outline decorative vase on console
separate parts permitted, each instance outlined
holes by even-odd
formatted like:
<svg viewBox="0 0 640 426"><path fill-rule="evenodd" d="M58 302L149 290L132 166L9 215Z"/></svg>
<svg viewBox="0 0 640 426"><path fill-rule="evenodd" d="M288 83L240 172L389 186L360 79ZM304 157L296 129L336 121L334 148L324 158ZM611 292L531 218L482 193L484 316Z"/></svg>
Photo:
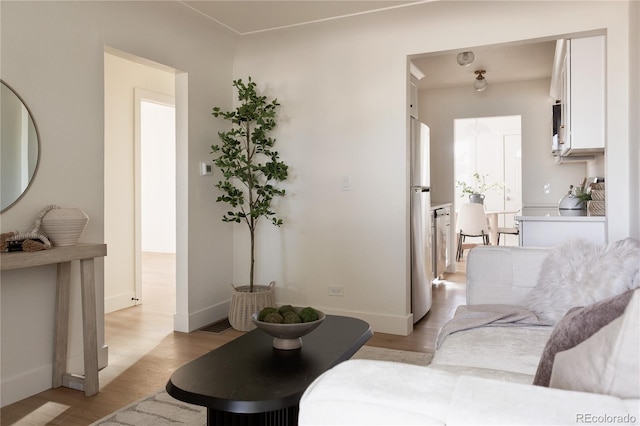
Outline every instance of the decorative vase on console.
<svg viewBox="0 0 640 426"><path fill-rule="evenodd" d="M54 246L71 246L76 244L80 236L86 227L89 219L85 212L78 208L63 208L53 207L42 217L41 224L41 232L46 235Z"/></svg>

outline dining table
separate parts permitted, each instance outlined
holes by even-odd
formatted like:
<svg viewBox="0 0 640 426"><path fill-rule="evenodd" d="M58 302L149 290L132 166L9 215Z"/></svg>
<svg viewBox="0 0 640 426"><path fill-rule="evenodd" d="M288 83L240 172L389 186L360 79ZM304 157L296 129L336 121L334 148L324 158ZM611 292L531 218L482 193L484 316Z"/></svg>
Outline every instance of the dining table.
<svg viewBox="0 0 640 426"><path fill-rule="evenodd" d="M490 240L491 245L497 245L498 237L498 227L499 215L514 214L518 213L521 210L506 209L501 210L486 210L485 214L488 219L489 224Z"/></svg>

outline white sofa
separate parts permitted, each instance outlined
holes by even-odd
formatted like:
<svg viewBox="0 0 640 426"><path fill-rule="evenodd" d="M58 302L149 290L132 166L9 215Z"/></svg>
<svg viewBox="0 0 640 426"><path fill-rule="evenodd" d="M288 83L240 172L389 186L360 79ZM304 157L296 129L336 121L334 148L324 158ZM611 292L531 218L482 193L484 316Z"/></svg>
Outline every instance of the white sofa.
<svg viewBox="0 0 640 426"><path fill-rule="evenodd" d="M367 360L350 360L340 364L322 375L307 389L300 402L299 425L399 424L439 425L448 424L544 424L555 425L560 424L605 423L637 424L640 419L640 400L636 397L624 397L532 385L541 355L553 330L553 326L477 327L448 335L436 352L430 365L426 367L391 362ZM467 304L518 304L536 285L544 262L553 249L498 247L478 247L469 253L467 267ZM631 343L637 346L638 314L624 315L635 323L635 340ZM633 299L640 304L640 291L635 291ZM632 355L636 357L635 373L637 373L638 347Z"/></svg>

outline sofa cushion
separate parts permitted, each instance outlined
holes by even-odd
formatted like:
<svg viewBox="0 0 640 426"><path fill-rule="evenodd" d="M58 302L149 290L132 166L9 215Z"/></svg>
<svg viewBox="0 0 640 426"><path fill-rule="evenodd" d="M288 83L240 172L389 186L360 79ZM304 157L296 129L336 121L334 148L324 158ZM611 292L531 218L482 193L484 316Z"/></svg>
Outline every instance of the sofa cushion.
<svg viewBox="0 0 640 426"><path fill-rule="evenodd" d="M554 364L556 353L572 348L590 337L603 327L618 317L622 315L634 291L630 290L620 295L612 297L583 308L576 308L567 313L563 319L558 323L546 344L538 365L533 384L548 387Z"/></svg>
<svg viewBox="0 0 640 426"><path fill-rule="evenodd" d="M623 398L640 398L640 370L639 366L640 354L640 290L636 290L623 315L614 320L602 328L592 336L573 348L556 354L550 381L550 387L611 395Z"/></svg>
<svg viewBox="0 0 640 426"><path fill-rule="evenodd" d="M528 383L532 382L543 350L552 331L552 327L481 327L455 333L448 336L434 355L431 365L435 367L446 366L450 370L452 365L459 369L463 367L469 369L463 373L468 375L472 371L500 370L505 372L501 377L507 380L523 382L523 375L528 376ZM478 375L483 376L481 371Z"/></svg>
<svg viewBox="0 0 640 426"><path fill-rule="evenodd" d="M385 361L363 360L358 359L345 361L319 376L307 389L300 400L300 410L298 425L345 425L349 424L390 425L410 424L415 425L443 425L451 402L451 398L459 378L458 375L432 370L428 367Z"/></svg>
<svg viewBox="0 0 640 426"><path fill-rule="evenodd" d="M537 314L541 319L556 322L562 318L570 308L577 306L586 306L609 297L617 295L640 286L640 240L629 238L603 246L580 239L569 240L552 251L543 263L537 284L519 304Z"/></svg>
<svg viewBox="0 0 640 426"><path fill-rule="evenodd" d="M471 377L461 377L456 387L446 422L447 426L462 425L566 425L595 424L636 424L639 414L639 400L625 401L613 396L563 390Z"/></svg>

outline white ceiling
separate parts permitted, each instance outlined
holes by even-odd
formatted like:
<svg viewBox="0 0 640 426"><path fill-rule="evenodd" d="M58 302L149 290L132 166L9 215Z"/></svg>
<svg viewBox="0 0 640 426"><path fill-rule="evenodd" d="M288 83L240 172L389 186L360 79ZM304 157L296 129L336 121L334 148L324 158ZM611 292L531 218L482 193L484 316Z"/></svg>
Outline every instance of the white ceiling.
<svg viewBox="0 0 640 426"><path fill-rule="evenodd" d="M386 9L404 7L437 0L402 1L398 0L385 1L381 0L345 0L341 1L329 0L286 0L282 1L262 0L235 0L231 1L215 0L177 0L183 5L240 35L256 33L294 26L374 12L381 12ZM438 87L449 87L473 84L475 77L474 71L478 69L487 70L485 76L489 84L503 82L548 78L551 74L555 45L553 41L525 44L475 47L471 49L475 55L475 61L468 67L460 67L456 61L456 54L465 49L413 57L412 62L425 73L426 77L418 82L419 89L428 89Z"/></svg>
<svg viewBox="0 0 640 426"><path fill-rule="evenodd" d="M415 3L422 3L426 1L414 1L393 0L389 1L377 0L348 0L344 1L324 0L286 0L282 1L262 0L247 1L241 0L228 1L218 0L178 0L186 6L191 8L239 34L246 34L321 21L383 10L390 8L402 7Z"/></svg>
<svg viewBox="0 0 640 426"><path fill-rule="evenodd" d="M547 41L535 43L478 47L470 49L475 55L474 62L467 67L460 66L456 60L457 54L465 49L444 53L412 58L412 61L426 76L418 82L419 89L426 89L459 86L467 84L471 87L476 77L474 71L481 69L486 70L485 77L488 84L549 78L552 71L556 41Z"/></svg>

